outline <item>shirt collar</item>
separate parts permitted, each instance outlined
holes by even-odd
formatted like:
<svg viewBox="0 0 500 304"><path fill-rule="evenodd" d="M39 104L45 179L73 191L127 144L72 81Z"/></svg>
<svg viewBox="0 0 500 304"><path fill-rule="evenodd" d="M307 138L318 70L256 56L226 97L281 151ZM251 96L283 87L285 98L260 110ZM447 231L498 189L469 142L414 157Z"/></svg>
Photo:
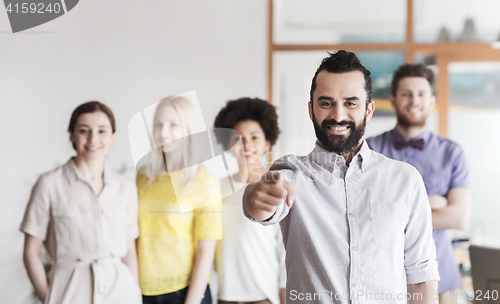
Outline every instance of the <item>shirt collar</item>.
<svg viewBox="0 0 500 304"><path fill-rule="evenodd" d="M424 143L424 148L429 141L432 134L429 130L425 130L422 134L414 138L411 138L407 137L400 133L400 132L395 126L395 128L390 131L390 132L394 139L397 137L400 137L406 140L407 141L414 140L423 139Z"/></svg>
<svg viewBox="0 0 500 304"><path fill-rule="evenodd" d="M312 152L312 156L313 160L321 166L327 168L331 167L336 161L338 157L342 157L339 154L332 152L326 150L319 145L319 141L316 141L315 147ZM364 172L368 163L371 154L371 150L368 145L365 139L363 137L363 142L360 149L357 153L353 158L351 164L354 162L358 164L360 169Z"/></svg>
<svg viewBox="0 0 500 304"><path fill-rule="evenodd" d="M74 157L72 157L63 167L66 175L71 184L79 180L86 182L85 178L83 178L83 177L79 171L74 161ZM115 176L114 177L114 173L110 168L107 163L104 163L104 184L107 185L112 185L116 184L117 180Z"/></svg>

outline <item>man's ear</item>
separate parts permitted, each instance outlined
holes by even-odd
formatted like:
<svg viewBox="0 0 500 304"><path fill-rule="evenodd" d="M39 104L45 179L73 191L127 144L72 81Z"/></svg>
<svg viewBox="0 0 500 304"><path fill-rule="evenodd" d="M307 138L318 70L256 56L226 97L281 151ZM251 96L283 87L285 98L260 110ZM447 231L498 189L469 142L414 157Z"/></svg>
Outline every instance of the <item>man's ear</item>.
<svg viewBox="0 0 500 304"><path fill-rule="evenodd" d="M433 108L435 107L437 102L436 97L435 95L432 95L431 100L431 109L435 109Z"/></svg>
<svg viewBox="0 0 500 304"><path fill-rule="evenodd" d="M312 110L313 112L312 108L313 104L312 106L312 101L309 101L308 104L309 116L311 121L313 121Z"/></svg>
<svg viewBox="0 0 500 304"><path fill-rule="evenodd" d="M365 117L366 115L366 122L368 123L373 115L375 108L375 103L372 99L368 105L367 109L366 110Z"/></svg>
<svg viewBox="0 0 500 304"><path fill-rule="evenodd" d="M396 109L396 102L395 98L391 93L389 100L392 107L395 112Z"/></svg>

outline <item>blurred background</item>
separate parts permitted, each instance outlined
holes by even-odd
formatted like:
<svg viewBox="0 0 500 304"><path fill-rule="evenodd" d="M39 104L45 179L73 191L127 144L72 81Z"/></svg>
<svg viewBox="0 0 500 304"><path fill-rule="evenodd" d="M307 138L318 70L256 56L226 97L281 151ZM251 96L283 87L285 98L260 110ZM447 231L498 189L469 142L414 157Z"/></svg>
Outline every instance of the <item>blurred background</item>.
<svg viewBox="0 0 500 304"><path fill-rule="evenodd" d="M165 97L196 90L205 123L211 127L216 114L226 101L246 96L268 99L278 108L281 137L273 150L272 159L288 153L306 154L314 147L315 135L307 111L311 78L326 52L344 49L355 51L373 76L373 94L376 104L375 116L367 126L366 136L377 135L394 127L396 120L388 101L392 71L405 62L425 62L437 73L436 92L438 105L427 121L430 129L459 143L465 152L470 170L472 197L472 221L466 232L453 231L457 258L462 268L464 292L473 289L470 277L470 262L467 250L469 243L500 248L500 140L500 49L495 48L500 42L500 1L496 0L307 0L188 0L180 1L84 0L65 15L32 29L13 34L5 10L0 9L0 163L0 227L2 244L0 248L0 295L3 303L36 303L22 260L23 234L18 230L33 185L40 174L63 164L74 154L66 131L71 113L76 106L89 100L98 100L108 105L114 112L117 122L117 136L108 156L108 163L115 169L135 180L135 171L128 140L127 123L134 114Z"/></svg>

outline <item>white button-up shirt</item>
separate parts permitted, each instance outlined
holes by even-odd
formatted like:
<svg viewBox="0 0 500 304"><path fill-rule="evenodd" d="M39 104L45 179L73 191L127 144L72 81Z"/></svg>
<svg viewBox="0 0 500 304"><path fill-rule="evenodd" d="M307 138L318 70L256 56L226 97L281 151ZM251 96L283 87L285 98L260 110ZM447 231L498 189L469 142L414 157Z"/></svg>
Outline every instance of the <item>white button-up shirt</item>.
<svg viewBox="0 0 500 304"><path fill-rule="evenodd" d="M280 222L286 251L287 291L287 302L308 303L406 303L407 284L412 284L439 279L434 242L432 238L431 212L423 181L417 170L408 164L390 159L373 151L364 143L348 167L342 156L325 150L317 145L311 153L302 157L288 155L275 161L269 170L280 172L293 186L296 197L293 207L289 209L284 200L273 217L267 221L255 221L267 225Z"/></svg>

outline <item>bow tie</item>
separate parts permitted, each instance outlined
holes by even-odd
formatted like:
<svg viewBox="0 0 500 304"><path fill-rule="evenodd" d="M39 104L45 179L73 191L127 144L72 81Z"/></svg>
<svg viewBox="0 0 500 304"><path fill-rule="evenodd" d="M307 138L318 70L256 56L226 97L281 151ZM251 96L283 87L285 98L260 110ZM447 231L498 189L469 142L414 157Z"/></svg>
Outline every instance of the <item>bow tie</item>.
<svg viewBox="0 0 500 304"><path fill-rule="evenodd" d="M397 137L394 143L395 149L399 150L404 148L408 146L411 146L416 148L420 150L422 150L424 146L424 140L422 139L418 139L410 140L408 141L401 137Z"/></svg>

